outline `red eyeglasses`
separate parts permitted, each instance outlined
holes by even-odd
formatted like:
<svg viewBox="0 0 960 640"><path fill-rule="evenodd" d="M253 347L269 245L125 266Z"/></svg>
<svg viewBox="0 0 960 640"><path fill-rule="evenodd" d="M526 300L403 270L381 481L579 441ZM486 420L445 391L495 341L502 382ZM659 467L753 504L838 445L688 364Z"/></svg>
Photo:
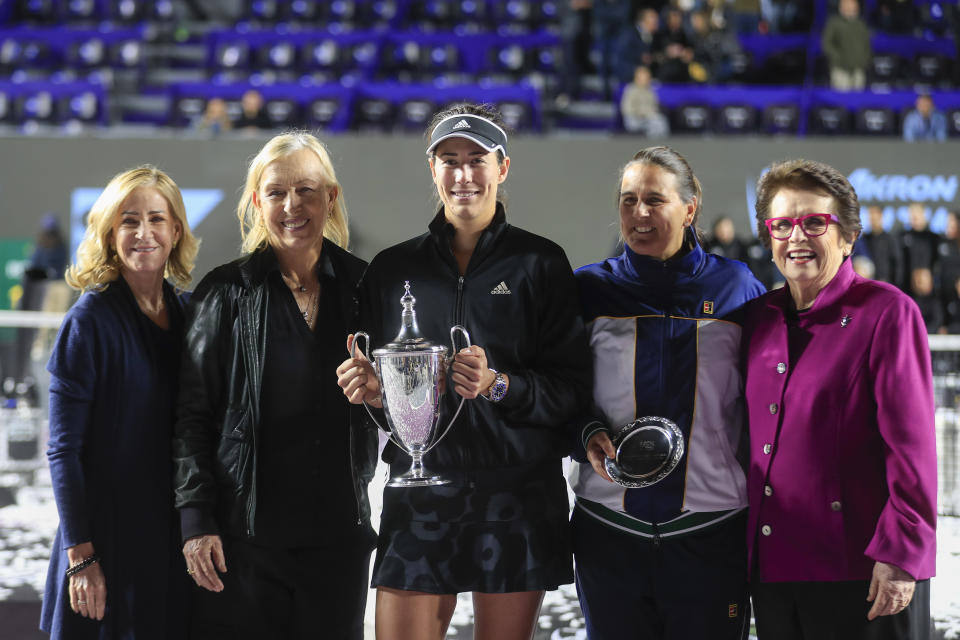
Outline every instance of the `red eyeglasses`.
<svg viewBox="0 0 960 640"><path fill-rule="evenodd" d="M766 219L764 222L771 237L778 240L787 240L792 236L794 227L799 226L806 237L815 237L823 235L828 229L830 222L839 223L839 218L835 214L819 213L812 213L797 218L787 217L778 217Z"/></svg>

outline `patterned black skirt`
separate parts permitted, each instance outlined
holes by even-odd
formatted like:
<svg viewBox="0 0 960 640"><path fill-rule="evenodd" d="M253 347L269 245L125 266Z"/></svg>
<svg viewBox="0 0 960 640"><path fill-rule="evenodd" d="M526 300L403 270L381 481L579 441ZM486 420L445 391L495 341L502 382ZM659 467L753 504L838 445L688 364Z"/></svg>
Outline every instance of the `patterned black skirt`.
<svg viewBox="0 0 960 640"><path fill-rule="evenodd" d="M400 488L386 487L372 585L410 591L445 594L474 591L488 593L549 590L573 581L571 544L569 534L566 484L558 461L544 467L502 470L481 474L453 474L454 484L434 487Z"/></svg>

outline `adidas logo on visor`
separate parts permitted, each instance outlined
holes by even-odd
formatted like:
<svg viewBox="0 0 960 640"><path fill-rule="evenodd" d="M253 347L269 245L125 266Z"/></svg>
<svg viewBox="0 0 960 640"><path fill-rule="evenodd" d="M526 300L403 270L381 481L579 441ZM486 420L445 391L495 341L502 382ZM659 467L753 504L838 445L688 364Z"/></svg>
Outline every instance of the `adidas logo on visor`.
<svg viewBox="0 0 960 640"><path fill-rule="evenodd" d="M460 120L459 122L455 124L452 128L452 130L455 130L465 128L470 128L470 124L465 120Z"/></svg>

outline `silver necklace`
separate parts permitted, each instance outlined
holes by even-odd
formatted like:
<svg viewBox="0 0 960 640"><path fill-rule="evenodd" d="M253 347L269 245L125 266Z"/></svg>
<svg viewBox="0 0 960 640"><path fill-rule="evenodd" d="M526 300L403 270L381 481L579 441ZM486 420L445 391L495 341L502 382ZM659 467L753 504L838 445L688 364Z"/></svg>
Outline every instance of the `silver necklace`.
<svg viewBox="0 0 960 640"><path fill-rule="evenodd" d="M296 283L286 275L281 273L282 278L286 281L295 289L294 296L295 301L302 316L307 325L312 329L314 325L320 288L320 283L318 282L308 300L305 308L300 306L300 302L297 298L297 293L304 293L308 291L307 287L301 284Z"/></svg>

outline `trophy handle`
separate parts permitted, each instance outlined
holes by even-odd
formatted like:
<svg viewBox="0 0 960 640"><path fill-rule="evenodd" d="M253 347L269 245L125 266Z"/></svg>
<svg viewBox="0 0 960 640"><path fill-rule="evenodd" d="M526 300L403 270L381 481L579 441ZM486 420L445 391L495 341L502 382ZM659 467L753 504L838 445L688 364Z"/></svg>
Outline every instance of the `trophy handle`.
<svg viewBox="0 0 960 640"><path fill-rule="evenodd" d="M361 331L356 331L354 335L353 351L349 355L356 359L359 348L360 337L364 338L366 348L364 351L360 351L372 365L376 373L376 364L370 357L370 339L368 333ZM369 404L364 399L362 402L367 412L374 423L381 431L385 433L392 442L403 448L395 439L391 431L383 427L376 418Z"/></svg>
<svg viewBox="0 0 960 640"><path fill-rule="evenodd" d="M472 346L471 338L467 329L461 325L455 325L450 329L451 345L451 355L456 353L455 335L458 331L463 335L467 347ZM462 396L458 407L455 413L441 435L423 452L425 453L433 448L446 436L459 414L464 404L465 400Z"/></svg>

